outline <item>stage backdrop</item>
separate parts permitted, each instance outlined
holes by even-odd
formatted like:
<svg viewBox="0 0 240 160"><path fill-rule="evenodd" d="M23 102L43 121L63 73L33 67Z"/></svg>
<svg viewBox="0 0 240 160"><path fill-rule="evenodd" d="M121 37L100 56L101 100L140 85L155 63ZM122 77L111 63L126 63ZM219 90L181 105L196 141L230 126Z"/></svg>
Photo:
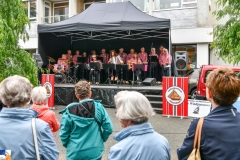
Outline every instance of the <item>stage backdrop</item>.
<svg viewBox="0 0 240 160"><path fill-rule="evenodd" d="M163 77L163 90L162 94L163 98L162 97L163 103L163 110L162 114L165 116L169 116L182 117L180 118L187 117L188 115L188 77Z"/></svg>

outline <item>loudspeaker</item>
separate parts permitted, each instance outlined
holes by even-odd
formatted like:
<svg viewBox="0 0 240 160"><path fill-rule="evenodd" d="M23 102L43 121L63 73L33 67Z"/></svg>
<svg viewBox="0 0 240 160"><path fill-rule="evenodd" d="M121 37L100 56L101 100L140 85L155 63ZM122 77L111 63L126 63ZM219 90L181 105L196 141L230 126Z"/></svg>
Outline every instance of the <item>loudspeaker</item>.
<svg viewBox="0 0 240 160"><path fill-rule="evenodd" d="M178 71L183 71L187 70L188 62L188 53L185 51L179 51L175 52L175 62L174 60L175 65L175 69Z"/></svg>
<svg viewBox="0 0 240 160"><path fill-rule="evenodd" d="M152 86L156 84L156 79L154 78L147 78L143 81L143 85L150 86Z"/></svg>

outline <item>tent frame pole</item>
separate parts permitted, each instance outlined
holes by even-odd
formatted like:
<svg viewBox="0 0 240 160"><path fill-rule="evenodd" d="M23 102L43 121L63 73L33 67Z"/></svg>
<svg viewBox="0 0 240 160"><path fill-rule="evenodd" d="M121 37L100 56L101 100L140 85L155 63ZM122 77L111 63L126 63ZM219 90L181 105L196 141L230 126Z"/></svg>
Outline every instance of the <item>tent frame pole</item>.
<svg viewBox="0 0 240 160"><path fill-rule="evenodd" d="M169 54L172 55L171 52L172 54L171 47L171 30L169 28ZM169 69L169 78L171 75L171 69L172 65L170 64L170 60L169 58L169 63L170 67L168 67Z"/></svg>

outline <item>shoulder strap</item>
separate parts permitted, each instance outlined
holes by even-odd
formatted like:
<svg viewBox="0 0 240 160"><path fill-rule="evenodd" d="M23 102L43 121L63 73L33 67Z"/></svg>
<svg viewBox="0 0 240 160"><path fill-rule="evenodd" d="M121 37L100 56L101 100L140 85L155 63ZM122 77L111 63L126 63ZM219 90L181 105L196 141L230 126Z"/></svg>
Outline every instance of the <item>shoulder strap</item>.
<svg viewBox="0 0 240 160"><path fill-rule="evenodd" d="M85 108L81 103L78 104L83 107L94 119L98 125L99 127L102 139L105 138L103 137L102 128L101 128L101 123L98 120L87 108ZM95 108L95 112L96 112L96 108ZM93 103L96 104L96 103ZM94 106L95 107L95 106Z"/></svg>
<svg viewBox="0 0 240 160"><path fill-rule="evenodd" d="M198 144L198 149L200 149L201 137L202 127L204 119L203 117L199 119L195 133L194 140L193 149L197 147L196 144Z"/></svg>
<svg viewBox="0 0 240 160"><path fill-rule="evenodd" d="M39 151L37 138L36 129L35 118L32 118L32 127L34 142L35 150L36 152L37 160L40 160L40 156Z"/></svg>
<svg viewBox="0 0 240 160"><path fill-rule="evenodd" d="M202 128L203 123L204 119L205 118L200 118L198 123L200 123L199 126L198 140L198 149L200 149L201 138Z"/></svg>

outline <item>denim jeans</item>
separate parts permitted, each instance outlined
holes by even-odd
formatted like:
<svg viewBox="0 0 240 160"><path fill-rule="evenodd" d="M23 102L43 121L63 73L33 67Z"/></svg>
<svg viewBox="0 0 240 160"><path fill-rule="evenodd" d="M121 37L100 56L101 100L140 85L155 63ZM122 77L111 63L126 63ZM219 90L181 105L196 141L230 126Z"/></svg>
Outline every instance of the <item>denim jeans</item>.
<svg viewBox="0 0 240 160"><path fill-rule="evenodd" d="M169 75L169 70L172 68L168 67L162 67L163 69L163 76L166 76L167 77L172 75Z"/></svg>

